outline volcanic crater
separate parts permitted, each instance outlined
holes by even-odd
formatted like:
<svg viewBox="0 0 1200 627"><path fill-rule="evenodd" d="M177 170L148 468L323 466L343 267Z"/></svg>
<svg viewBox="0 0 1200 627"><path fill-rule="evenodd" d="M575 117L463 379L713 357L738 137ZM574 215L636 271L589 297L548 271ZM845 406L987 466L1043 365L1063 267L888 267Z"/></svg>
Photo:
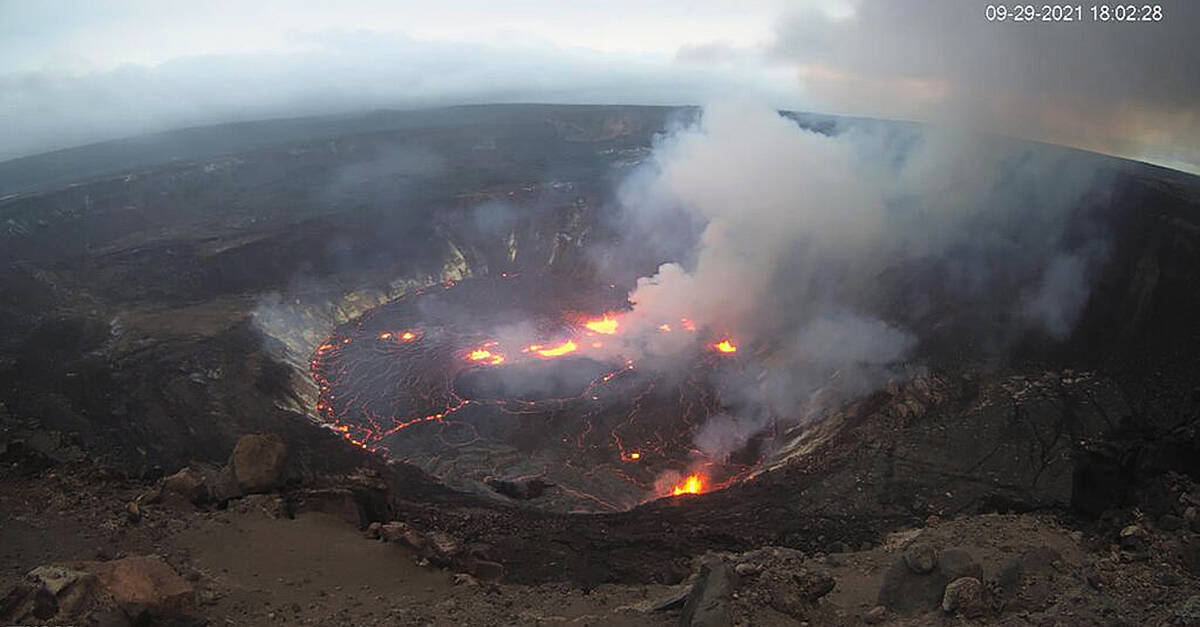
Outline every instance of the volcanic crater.
<svg viewBox="0 0 1200 627"><path fill-rule="evenodd" d="M1013 338L1006 354L988 353L999 308L1020 293L1020 275L988 292L957 295L944 287L959 261L915 258L881 273L869 304L923 338L908 375L830 407L821 419L763 431L720 465L694 455L696 429L728 404L713 375L753 381L758 371L740 372L757 352L714 329L687 330L675 319L670 334L696 333L686 368L664 369L608 349L609 336L587 326L610 315L621 325L635 281L687 250L628 248L616 276L600 280L594 255L629 225L612 224L612 190L654 151L656 134L696 111L645 107L494 106L233 126L95 147L13 162L1 168L0 378L4 383L5 462L31 450L29 468L86 460L149 483L192 463L223 464L243 433L277 433L290 447L288 490L367 467L390 487L382 517L489 546L512 582L679 582L705 551L743 551L769 544L816 552L882 542L886 533L942 515L1040 511L1092 519L1115 507L1134 505L1157 478L1178 472L1200 477L1199 361L1200 182L1192 175L1046 146L1019 146L1017 164L1043 153L1105 172L1112 184L1085 198L1096 219L1072 223L1085 236L1097 227L1113 236L1073 330L1061 339L1030 333ZM802 128L833 135L844 119L789 113ZM413 147L439 156L438 167L411 168ZM855 121L902 137L914 131L883 123ZM1017 169L992 196L1011 201L1009 179L1029 174ZM1018 222L1004 212L989 234ZM686 231L695 225L672 221L658 230ZM700 496L672 498L677 488Z"/></svg>

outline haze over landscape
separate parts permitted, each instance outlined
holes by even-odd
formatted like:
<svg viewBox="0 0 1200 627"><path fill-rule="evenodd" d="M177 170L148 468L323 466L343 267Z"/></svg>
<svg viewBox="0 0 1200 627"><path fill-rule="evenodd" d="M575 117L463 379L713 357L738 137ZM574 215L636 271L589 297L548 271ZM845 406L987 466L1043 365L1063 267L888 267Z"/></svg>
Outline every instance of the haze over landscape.
<svg viewBox="0 0 1200 627"><path fill-rule="evenodd" d="M332 4L268 1L250 7L228 0L192 5L135 0L85 5L64 1L0 4L0 107L0 160L128 135L229 121L368 110L492 102L530 102L700 105L732 92L780 108L930 121L1080 147L1193 172L1200 168L1200 79L1194 71L1200 55L1194 34L1200 7L1185 0L1162 3L1168 19L1152 23L998 24L984 20L983 3L948 0L815 0L728 2L605 3L603 9L545 0L513 3L498 13L493 3L347 2Z"/></svg>

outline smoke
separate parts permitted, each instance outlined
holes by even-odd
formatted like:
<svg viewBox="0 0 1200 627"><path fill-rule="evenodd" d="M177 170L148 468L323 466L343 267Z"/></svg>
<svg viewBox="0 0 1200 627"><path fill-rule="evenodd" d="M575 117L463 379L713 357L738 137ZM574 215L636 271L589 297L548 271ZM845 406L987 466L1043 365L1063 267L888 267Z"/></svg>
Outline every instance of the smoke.
<svg viewBox="0 0 1200 627"><path fill-rule="evenodd" d="M779 23L771 56L794 67L801 85L817 108L850 115L898 117L993 131L1151 161L1194 172L1200 167L1200 127L1197 123L1200 83L1194 68L1200 55L1195 29L1200 20L1200 5L1190 0L1171 0L1145 5L1123 5L1117 10L1136 21L1093 19L1091 6L1084 4L1071 22L988 21L985 10L989 3L954 0L856 0L848 14L835 16L817 10L795 11ZM1096 7L1108 13L1116 6Z"/></svg>
<svg viewBox="0 0 1200 627"><path fill-rule="evenodd" d="M1077 153L998 138L910 127L899 130L871 123L841 123L825 135L763 106L727 102L708 106L694 122L658 138L651 158L626 183L619 196L631 224L654 224L664 216L680 215L703 226L683 261L664 263L631 290L627 332L640 358L664 359L684 347L648 332L662 322L690 318L709 336L732 336L740 346L738 368L720 368L716 377L728 413L712 416L696 435L695 445L709 461L726 459L771 425L812 419L829 409L904 377L910 362L939 358L939 346L975 346L983 357L1000 354L1025 333L1041 333L1065 339L1084 308L1092 279L1109 251L1108 237L1088 213L1106 179L1096 163ZM643 232L628 236L644 243L657 239Z"/></svg>
<svg viewBox="0 0 1200 627"><path fill-rule="evenodd" d="M323 202L333 206L355 203L381 205L388 201L394 203L408 194L414 183L422 183L443 174L446 169L445 159L427 147L416 145L384 145L368 158L352 162L338 169L321 192ZM338 150L336 140L331 140L330 150Z"/></svg>

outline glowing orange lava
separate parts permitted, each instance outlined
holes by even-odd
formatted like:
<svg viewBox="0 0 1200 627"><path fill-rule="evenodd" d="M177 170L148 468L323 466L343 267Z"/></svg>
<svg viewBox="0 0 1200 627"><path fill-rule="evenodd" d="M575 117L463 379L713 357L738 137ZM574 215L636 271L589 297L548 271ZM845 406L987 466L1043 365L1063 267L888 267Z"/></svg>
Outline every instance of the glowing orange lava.
<svg viewBox="0 0 1200 627"><path fill-rule="evenodd" d="M531 346L530 349L536 351L541 357L557 357L578 350L578 345L572 340L569 340L559 345L543 349L537 349Z"/></svg>
<svg viewBox="0 0 1200 627"><path fill-rule="evenodd" d="M472 350L468 353L467 358L471 361L488 363L492 365L499 365L505 361L505 357L499 353L494 353L486 348L480 348Z"/></svg>
<svg viewBox="0 0 1200 627"><path fill-rule="evenodd" d="M698 474L691 474L674 487L672 495L675 496L683 494L700 494L703 490L703 477Z"/></svg>
<svg viewBox="0 0 1200 627"><path fill-rule="evenodd" d="M733 344L730 340L725 339L714 345L714 346L719 352L726 353L733 353L738 350L737 346Z"/></svg>
<svg viewBox="0 0 1200 627"><path fill-rule="evenodd" d="M391 338L393 334L386 332L381 334L380 334L379 338L382 340L387 340Z"/></svg>
<svg viewBox="0 0 1200 627"><path fill-rule="evenodd" d="M606 314L602 319L587 321L584 326L589 330L597 333L609 335L616 333L619 325L618 320Z"/></svg>
<svg viewBox="0 0 1200 627"><path fill-rule="evenodd" d="M401 334L400 338L405 341L409 341L415 339L416 335L413 332L407 331Z"/></svg>
<svg viewBox="0 0 1200 627"><path fill-rule="evenodd" d="M635 451L629 454L629 458L632 460L636 460L640 459L641 455L640 453Z"/></svg>
<svg viewBox="0 0 1200 627"><path fill-rule="evenodd" d="M664 332L669 332L672 330L671 329L670 325L666 324L659 324L658 329Z"/></svg>

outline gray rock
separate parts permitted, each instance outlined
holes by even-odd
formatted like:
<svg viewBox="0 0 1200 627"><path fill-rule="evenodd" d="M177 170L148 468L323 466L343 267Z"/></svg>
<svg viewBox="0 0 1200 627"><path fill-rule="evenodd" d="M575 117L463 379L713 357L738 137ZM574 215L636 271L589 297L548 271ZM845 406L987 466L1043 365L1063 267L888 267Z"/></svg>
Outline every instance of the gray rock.
<svg viewBox="0 0 1200 627"><path fill-rule="evenodd" d="M936 571L947 583L963 577L971 577L982 581L982 568L967 552L960 549L949 549L938 553L936 564Z"/></svg>
<svg viewBox="0 0 1200 627"><path fill-rule="evenodd" d="M242 497L244 493L234 473L232 466L228 464L220 468L205 472L205 486L210 499L219 503Z"/></svg>
<svg viewBox="0 0 1200 627"><path fill-rule="evenodd" d="M906 564L912 572L920 574L928 573L932 571L936 565L937 555L935 548L931 545L926 543L919 542L913 544L906 549L903 555L903 558Z"/></svg>
<svg viewBox="0 0 1200 627"><path fill-rule="evenodd" d="M698 579L685 602L680 623L682 627L725 627L733 624L730 603L734 591L738 585L738 577L732 566L720 558L709 556L702 561Z"/></svg>
<svg viewBox="0 0 1200 627"><path fill-rule="evenodd" d="M920 574L914 573L908 566L903 557L898 557L885 573L876 602L899 614L908 615L924 613L937 608L941 601L946 583L943 578L932 573Z"/></svg>
<svg viewBox="0 0 1200 627"><path fill-rule="evenodd" d="M1018 591L1022 575L1022 565L1020 559L1015 557L1011 557L1003 561L997 569L995 576L995 581L1006 595L1013 595Z"/></svg>

